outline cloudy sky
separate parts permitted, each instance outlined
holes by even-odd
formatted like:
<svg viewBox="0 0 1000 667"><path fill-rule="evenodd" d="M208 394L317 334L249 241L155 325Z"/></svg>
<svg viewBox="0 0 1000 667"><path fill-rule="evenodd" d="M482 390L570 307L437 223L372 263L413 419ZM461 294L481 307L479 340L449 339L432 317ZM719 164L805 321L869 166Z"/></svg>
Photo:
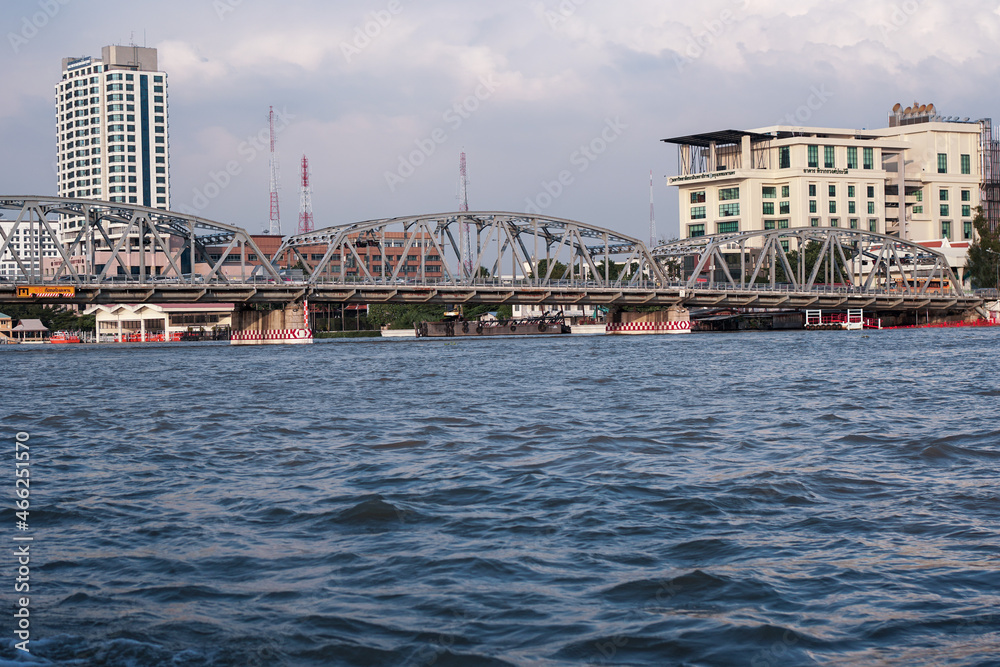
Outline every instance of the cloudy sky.
<svg viewBox="0 0 1000 667"><path fill-rule="evenodd" d="M470 209L542 212L605 226L642 238L648 237L649 170L654 171L658 236L677 235L677 200L663 177L676 173L676 149L658 140L699 131L767 126L780 122L833 127L882 127L893 103L932 102L945 115L999 118L1000 11L996 1L710 0L683 3L658 0L510 0L501 3L448 0L321 1L207 0L5 0L0 7L0 58L5 86L0 99L0 190L4 194L55 194L55 117L53 91L64 56L100 55L102 45L134 43L159 48L160 67L168 72L172 207L259 231L269 218L268 161L255 137L266 131L268 106L281 111L279 141L283 229L295 230L299 203L298 164L303 152L311 158L316 227L400 215L457 210L459 152L468 153ZM237 174L225 181L227 165Z"/></svg>

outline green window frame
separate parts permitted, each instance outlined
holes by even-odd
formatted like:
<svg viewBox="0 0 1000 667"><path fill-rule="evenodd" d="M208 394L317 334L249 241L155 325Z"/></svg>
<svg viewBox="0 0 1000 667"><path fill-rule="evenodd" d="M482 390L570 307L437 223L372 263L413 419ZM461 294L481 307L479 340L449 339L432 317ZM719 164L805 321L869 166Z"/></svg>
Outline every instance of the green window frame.
<svg viewBox="0 0 1000 667"><path fill-rule="evenodd" d="M867 197L870 198L874 198L875 196L875 187L871 185L867 186Z"/></svg>
<svg viewBox="0 0 1000 667"><path fill-rule="evenodd" d="M877 233L878 229L878 219L877 218L873 219L869 219L868 223L869 225L869 231Z"/></svg>
<svg viewBox="0 0 1000 667"><path fill-rule="evenodd" d="M859 219L857 218L851 218L849 222L849 225L851 229L858 229L859 227Z"/></svg>
<svg viewBox="0 0 1000 667"><path fill-rule="evenodd" d="M972 221L963 221L963 240L970 240L972 237Z"/></svg>
<svg viewBox="0 0 1000 667"><path fill-rule="evenodd" d="M923 206L921 205L914 205L912 208L912 213L915 214L923 214Z"/></svg>
<svg viewBox="0 0 1000 667"><path fill-rule="evenodd" d="M835 151L833 146L824 146L824 168L835 168Z"/></svg>
<svg viewBox="0 0 1000 667"><path fill-rule="evenodd" d="M694 204L697 203L704 203L706 200L706 191L702 190L700 191L692 191L690 195L690 203Z"/></svg>
<svg viewBox="0 0 1000 667"><path fill-rule="evenodd" d="M789 227L789 220L787 219L781 219L777 220L777 228L782 229L788 229Z"/></svg>
<svg viewBox="0 0 1000 667"><path fill-rule="evenodd" d="M961 208L961 213L963 217L967 217L971 216L971 205L965 204L963 204Z"/></svg>
<svg viewBox="0 0 1000 667"><path fill-rule="evenodd" d="M769 199L773 199L777 198L777 190L775 186L762 186L762 198Z"/></svg>
<svg viewBox="0 0 1000 667"><path fill-rule="evenodd" d="M808 193L810 197L815 197L816 195L817 190L816 188L816 184L809 184L808 189Z"/></svg>
<svg viewBox="0 0 1000 667"><path fill-rule="evenodd" d="M738 200L740 197L739 187L732 187L728 188L719 188L719 201Z"/></svg>
<svg viewBox="0 0 1000 667"><path fill-rule="evenodd" d="M779 147L778 151L779 159L779 168L784 169L790 168L791 164L790 155L790 147L784 146L786 147Z"/></svg>
<svg viewBox="0 0 1000 667"><path fill-rule="evenodd" d="M829 201L829 213L836 213L837 211L837 202L835 201Z"/></svg>
<svg viewBox="0 0 1000 667"><path fill-rule="evenodd" d="M719 209L719 217L727 217L740 215L740 203L728 203L726 204L720 204Z"/></svg>
<svg viewBox="0 0 1000 667"><path fill-rule="evenodd" d="M851 214L855 214L856 212L856 203L853 199L848 202L848 213Z"/></svg>
<svg viewBox="0 0 1000 667"><path fill-rule="evenodd" d="M867 170L874 169L874 148L863 148L863 168Z"/></svg>
<svg viewBox="0 0 1000 667"><path fill-rule="evenodd" d="M946 189L940 189L939 192L939 200L942 201L948 201L949 199L949 191Z"/></svg>
<svg viewBox="0 0 1000 667"><path fill-rule="evenodd" d="M971 156L968 154L961 154L961 174L966 175L971 174Z"/></svg>
<svg viewBox="0 0 1000 667"><path fill-rule="evenodd" d="M689 230L689 237L691 238L700 237L705 235L705 224L693 224L688 226Z"/></svg>
<svg viewBox="0 0 1000 667"><path fill-rule="evenodd" d="M774 215L774 202L763 202L762 209L762 215Z"/></svg>
<svg viewBox="0 0 1000 667"><path fill-rule="evenodd" d="M856 195L856 187L853 185L848 185L848 197L853 199Z"/></svg>
<svg viewBox="0 0 1000 667"><path fill-rule="evenodd" d="M951 240L951 221L942 221L941 224L942 238L946 239Z"/></svg>
<svg viewBox="0 0 1000 667"><path fill-rule="evenodd" d="M830 226L833 227L839 227L839 219L837 218L831 218L830 222Z"/></svg>
<svg viewBox="0 0 1000 667"><path fill-rule="evenodd" d="M869 215L871 215L875 213L875 203L874 201L871 201L867 202L867 211Z"/></svg>
<svg viewBox="0 0 1000 667"><path fill-rule="evenodd" d="M717 223L717 232L720 234L733 233L737 233L739 230L739 221L725 221Z"/></svg>
<svg viewBox="0 0 1000 667"><path fill-rule="evenodd" d="M790 214L790 201L783 201L779 203L779 214L786 215Z"/></svg>
<svg viewBox="0 0 1000 667"><path fill-rule="evenodd" d="M947 216L950 214L949 211L949 205L947 204L940 204L940 213L938 213L942 216Z"/></svg>
<svg viewBox="0 0 1000 667"><path fill-rule="evenodd" d="M810 218L810 226L815 227L819 227L820 225L820 219L818 218Z"/></svg>
<svg viewBox="0 0 1000 667"><path fill-rule="evenodd" d="M790 187L787 185L783 185L781 188L781 197L784 198L788 198L790 194Z"/></svg>
<svg viewBox="0 0 1000 667"><path fill-rule="evenodd" d="M937 153L937 172L940 174L947 174L947 153Z"/></svg>
<svg viewBox="0 0 1000 667"><path fill-rule="evenodd" d="M707 218L706 210L706 206L696 206L691 208L691 213L690 217L692 220L703 219Z"/></svg>
<svg viewBox="0 0 1000 667"><path fill-rule="evenodd" d="M763 224L764 224L764 230L774 230L776 226L776 221L774 220L765 220Z"/></svg>
<svg viewBox="0 0 1000 667"><path fill-rule="evenodd" d="M828 187L828 196L831 197L836 197L836 185L831 183Z"/></svg>
<svg viewBox="0 0 1000 667"><path fill-rule="evenodd" d="M922 202L923 200L922 193L922 189L917 189L913 194L916 202Z"/></svg>
<svg viewBox="0 0 1000 667"><path fill-rule="evenodd" d="M961 190L961 201L966 202L970 202L971 200L971 191L969 190Z"/></svg>
<svg viewBox="0 0 1000 667"><path fill-rule="evenodd" d="M809 212L812 213L816 213L817 211L817 204L816 200L810 200L809 203Z"/></svg>
<svg viewBox="0 0 1000 667"><path fill-rule="evenodd" d="M810 168L818 168L819 164L819 149L817 145L807 145L807 166Z"/></svg>
<svg viewBox="0 0 1000 667"><path fill-rule="evenodd" d="M858 169L858 164L857 147L847 147L847 165L848 169Z"/></svg>

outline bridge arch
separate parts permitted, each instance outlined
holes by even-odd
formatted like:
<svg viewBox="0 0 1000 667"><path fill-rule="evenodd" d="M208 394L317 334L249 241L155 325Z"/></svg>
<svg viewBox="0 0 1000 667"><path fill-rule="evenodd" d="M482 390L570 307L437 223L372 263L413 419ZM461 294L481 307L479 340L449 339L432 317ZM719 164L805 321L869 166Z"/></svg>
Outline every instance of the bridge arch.
<svg viewBox="0 0 1000 667"><path fill-rule="evenodd" d="M658 246L651 251L664 271L683 280L689 289L707 282L736 289L788 287L798 291L828 290L833 286L916 294L937 293L964 297L963 290L943 253L911 241L873 232L835 227L798 227L792 228L706 236L676 240Z"/></svg>
<svg viewBox="0 0 1000 667"><path fill-rule="evenodd" d="M8 233L0 226L0 258L6 253L30 282L46 280L80 284L106 281L112 268L123 268L127 276L132 277L134 268L140 269L134 280L145 283L152 258L159 253L167 260L163 275L175 277L179 281L187 280L231 282L221 270L224 263L236 252L244 268L249 255L264 256L245 229L192 215L128 204L85 199L35 196L0 197L0 210L16 213ZM200 261L210 266L207 274L195 277L193 269L182 271L185 262L190 268ZM26 246L13 243L15 235L22 229L28 231L33 243ZM55 260L51 275L42 276L42 259L47 256ZM276 280L280 277L272 265L265 262L259 268ZM208 246L223 247L218 259L212 259L207 251ZM61 229L52 216L60 216L67 226ZM95 259L100 252L102 261Z"/></svg>
<svg viewBox="0 0 1000 667"><path fill-rule="evenodd" d="M462 211L383 219L339 225L287 238L274 256L277 264L303 266L310 283L341 282L369 284L409 282L469 285L510 281L538 287L556 284L563 286L625 287L643 282L664 281L664 275L643 241L600 227L562 218L500 211Z"/></svg>

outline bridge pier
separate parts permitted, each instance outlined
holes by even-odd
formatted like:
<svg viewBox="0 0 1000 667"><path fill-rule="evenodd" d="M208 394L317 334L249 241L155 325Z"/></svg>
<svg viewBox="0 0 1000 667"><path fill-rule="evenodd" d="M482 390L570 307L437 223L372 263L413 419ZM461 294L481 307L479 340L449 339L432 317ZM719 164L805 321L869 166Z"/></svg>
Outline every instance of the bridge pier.
<svg viewBox="0 0 1000 667"><path fill-rule="evenodd" d="M313 344L313 337L308 320L308 302L293 302L271 309L262 309L249 306L237 306L232 315L231 345Z"/></svg>

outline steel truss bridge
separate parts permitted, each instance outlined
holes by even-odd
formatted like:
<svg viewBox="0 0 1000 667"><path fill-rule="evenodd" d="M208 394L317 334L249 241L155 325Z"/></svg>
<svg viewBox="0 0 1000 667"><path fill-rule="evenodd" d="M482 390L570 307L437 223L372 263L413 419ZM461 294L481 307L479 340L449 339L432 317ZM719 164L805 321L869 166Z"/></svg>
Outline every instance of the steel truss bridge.
<svg viewBox="0 0 1000 667"><path fill-rule="evenodd" d="M802 228L703 237L667 243L651 250L641 241L609 229L561 218L497 211L457 212L376 220L334 226L285 239L269 263L246 229L174 212L102 201L48 197L0 197L0 261L17 267L17 276L0 281L0 302L82 303L207 302L283 304L307 299L313 303L502 303L543 304L555 309L572 305L797 308L964 311L982 305L982 299L964 293L940 252L891 237L838 228ZM70 298L17 297L18 286L74 286L75 294ZM289 280L278 269L294 266L302 269L302 279ZM786 248L807 256L803 262L789 260Z"/></svg>

